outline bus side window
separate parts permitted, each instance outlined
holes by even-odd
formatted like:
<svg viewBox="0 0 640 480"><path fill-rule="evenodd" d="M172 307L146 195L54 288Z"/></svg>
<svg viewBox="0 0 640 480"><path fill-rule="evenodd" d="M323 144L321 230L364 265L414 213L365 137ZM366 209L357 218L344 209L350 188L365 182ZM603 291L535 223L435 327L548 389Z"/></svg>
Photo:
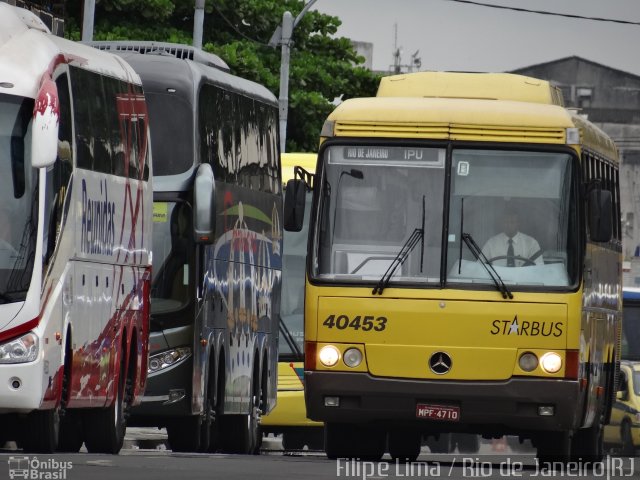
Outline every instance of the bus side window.
<svg viewBox="0 0 640 480"><path fill-rule="evenodd" d="M73 139L71 117L71 109L68 79L66 74L62 74L56 80L60 110L58 136L58 157L53 166L47 171L46 192L46 203L49 207L45 219L45 225L48 225L44 253L44 265L48 263L55 248L58 234L60 230L63 217L66 196L73 166Z"/></svg>

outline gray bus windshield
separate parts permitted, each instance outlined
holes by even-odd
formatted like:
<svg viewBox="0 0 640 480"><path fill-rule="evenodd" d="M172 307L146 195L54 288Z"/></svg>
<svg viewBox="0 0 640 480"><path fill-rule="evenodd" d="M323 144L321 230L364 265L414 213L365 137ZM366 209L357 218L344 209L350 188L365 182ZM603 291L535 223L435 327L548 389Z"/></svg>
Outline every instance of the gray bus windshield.
<svg viewBox="0 0 640 480"><path fill-rule="evenodd" d="M149 120L152 146L154 175L160 176L181 174L193 166L194 159L193 119L192 109L186 100L175 93L165 93L145 92L149 114Z"/></svg>

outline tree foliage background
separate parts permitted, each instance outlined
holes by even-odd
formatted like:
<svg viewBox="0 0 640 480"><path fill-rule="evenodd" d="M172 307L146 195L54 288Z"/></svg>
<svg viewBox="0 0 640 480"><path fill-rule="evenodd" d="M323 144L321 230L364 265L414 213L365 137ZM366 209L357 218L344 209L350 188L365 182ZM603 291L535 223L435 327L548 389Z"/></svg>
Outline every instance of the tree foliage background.
<svg viewBox="0 0 640 480"><path fill-rule="evenodd" d="M317 151L320 131L325 118L334 109L333 100L338 97L345 98L375 95L379 80L379 76L362 67L364 59L358 56L347 38L334 37L341 22L337 18L310 9L294 30L290 61L289 104L286 151ZM278 97L281 49L267 46L272 34L281 22L283 13L288 10L295 18L305 5L303 0L206 0L203 40L203 49L218 55L228 63L233 73L263 84ZM139 40L192 44L195 0L97 0L95 9L94 40ZM65 10L66 17L65 36L75 40L80 40L84 0L68 0Z"/></svg>

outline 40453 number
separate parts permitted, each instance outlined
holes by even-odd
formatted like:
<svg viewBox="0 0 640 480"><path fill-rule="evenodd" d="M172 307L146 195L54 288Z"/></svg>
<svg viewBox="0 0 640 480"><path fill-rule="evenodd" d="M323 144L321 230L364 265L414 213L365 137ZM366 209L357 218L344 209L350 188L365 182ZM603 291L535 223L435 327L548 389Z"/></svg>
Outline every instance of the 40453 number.
<svg viewBox="0 0 640 480"><path fill-rule="evenodd" d="M381 316L377 317L373 316L362 316L358 315L352 318L346 315L340 315L330 314L323 323L323 325L329 328L336 328L342 330L349 328L353 328L354 330L371 331L375 331L379 332L385 330L388 318Z"/></svg>

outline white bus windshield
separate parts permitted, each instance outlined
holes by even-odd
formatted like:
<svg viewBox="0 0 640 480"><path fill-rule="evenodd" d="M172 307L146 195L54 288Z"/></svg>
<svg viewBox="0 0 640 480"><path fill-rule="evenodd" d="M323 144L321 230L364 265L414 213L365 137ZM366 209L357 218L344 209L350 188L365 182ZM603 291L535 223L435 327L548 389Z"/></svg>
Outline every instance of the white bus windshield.
<svg viewBox="0 0 640 480"><path fill-rule="evenodd" d="M30 153L31 132L30 128L33 109L33 100L7 95L0 95L0 180L2 184L0 191L0 303L23 300L30 283L33 268L37 223L37 171L31 168Z"/></svg>

